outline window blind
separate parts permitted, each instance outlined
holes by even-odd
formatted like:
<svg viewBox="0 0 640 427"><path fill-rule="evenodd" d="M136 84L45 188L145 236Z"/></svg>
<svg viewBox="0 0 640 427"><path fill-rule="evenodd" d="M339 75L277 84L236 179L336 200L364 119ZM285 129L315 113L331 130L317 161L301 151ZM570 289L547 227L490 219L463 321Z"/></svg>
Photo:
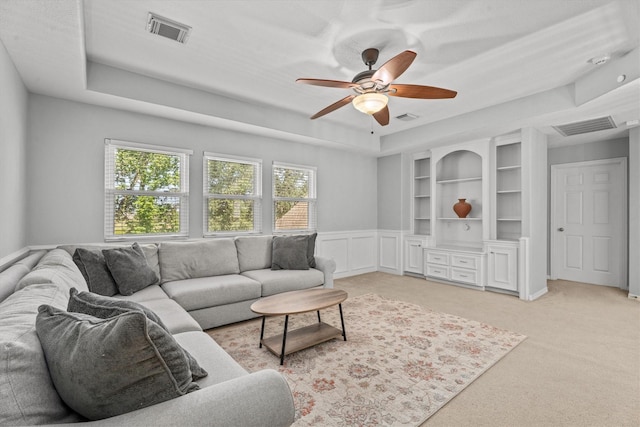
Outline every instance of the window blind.
<svg viewBox="0 0 640 427"><path fill-rule="evenodd" d="M204 192L204 235L212 235L254 233L260 233L262 229L262 160L219 155L212 153L204 153L204 180L203 184Z"/></svg>

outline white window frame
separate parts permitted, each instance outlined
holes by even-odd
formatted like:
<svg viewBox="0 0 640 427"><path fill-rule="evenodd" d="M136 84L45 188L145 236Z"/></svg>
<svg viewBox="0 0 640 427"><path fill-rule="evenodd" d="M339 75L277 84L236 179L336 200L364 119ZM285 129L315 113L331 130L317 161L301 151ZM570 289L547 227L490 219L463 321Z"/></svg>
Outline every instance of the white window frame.
<svg viewBox="0 0 640 427"><path fill-rule="evenodd" d="M222 154L208 152L204 152L203 157L203 233L204 237L209 237L228 236L258 234L262 233L262 160L260 159ZM250 195L235 195L210 193L208 179L209 174L208 171L209 160L220 161L234 163L248 164L254 166L254 193ZM209 214L208 203L210 199L225 199L252 200L254 204L253 209L254 218L253 223L254 227L253 230L239 231L209 231Z"/></svg>
<svg viewBox="0 0 640 427"><path fill-rule="evenodd" d="M312 233L317 231L317 167L304 165L293 164L274 161L272 164L272 230L273 234L285 234L295 232L310 232ZM309 176L309 194L307 198L280 197L276 196L275 179L275 168L284 168L301 170L307 172ZM309 207L308 216L308 228L280 230L276 230L276 202L279 201L307 202Z"/></svg>
<svg viewBox="0 0 640 427"><path fill-rule="evenodd" d="M192 150L147 144L111 139L105 139L105 194L104 217L104 235L105 241L139 240L151 240L161 238L179 238L188 237L189 233L189 157L193 154ZM115 165L116 153L118 149L149 152L174 156L178 156L180 163L180 192L152 191L119 190L115 188ZM114 203L116 195L150 196L159 197L171 196L179 198L179 217L180 231L175 233L119 234L114 234Z"/></svg>

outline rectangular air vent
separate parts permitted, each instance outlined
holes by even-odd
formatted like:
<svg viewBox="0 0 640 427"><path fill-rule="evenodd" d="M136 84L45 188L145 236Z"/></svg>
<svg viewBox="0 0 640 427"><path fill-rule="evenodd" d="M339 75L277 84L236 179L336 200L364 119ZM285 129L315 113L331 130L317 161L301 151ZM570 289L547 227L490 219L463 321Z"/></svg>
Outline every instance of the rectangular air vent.
<svg viewBox="0 0 640 427"><path fill-rule="evenodd" d="M409 113L405 113L398 116L396 116L396 119L404 121L409 121L417 119L419 116Z"/></svg>
<svg viewBox="0 0 640 427"><path fill-rule="evenodd" d="M611 116L584 121L555 126L552 127L563 136L569 136L593 132L604 130L613 129L617 127Z"/></svg>
<svg viewBox="0 0 640 427"><path fill-rule="evenodd" d="M183 44L186 43L191 30L191 27L149 12L148 18L147 29L150 33L159 35L173 40Z"/></svg>

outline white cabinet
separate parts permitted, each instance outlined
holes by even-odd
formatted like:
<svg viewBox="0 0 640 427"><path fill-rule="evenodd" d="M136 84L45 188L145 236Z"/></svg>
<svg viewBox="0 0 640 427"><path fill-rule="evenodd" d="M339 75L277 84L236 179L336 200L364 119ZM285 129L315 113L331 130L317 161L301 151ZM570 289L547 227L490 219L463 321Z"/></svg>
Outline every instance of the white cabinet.
<svg viewBox="0 0 640 427"><path fill-rule="evenodd" d="M519 290L518 283L518 274L517 270L518 262L518 244L514 242L491 241L486 243L487 261L487 286L493 288L517 292Z"/></svg>
<svg viewBox="0 0 640 427"><path fill-rule="evenodd" d="M469 249L465 250L450 248L436 247L438 248L425 248L424 265L425 276L457 283L479 287L483 287L483 264L484 254L481 250Z"/></svg>
<svg viewBox="0 0 640 427"><path fill-rule="evenodd" d="M406 272L423 275L423 249L426 245L426 239L421 236L405 236L404 242L404 253L405 257L404 268Z"/></svg>

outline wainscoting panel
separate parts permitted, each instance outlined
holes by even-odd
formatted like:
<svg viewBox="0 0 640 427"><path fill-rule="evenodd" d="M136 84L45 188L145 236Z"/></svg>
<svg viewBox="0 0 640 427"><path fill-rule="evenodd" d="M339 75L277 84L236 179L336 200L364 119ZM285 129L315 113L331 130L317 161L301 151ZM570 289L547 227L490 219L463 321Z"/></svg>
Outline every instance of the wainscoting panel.
<svg viewBox="0 0 640 427"><path fill-rule="evenodd" d="M384 230L378 232L379 257L378 270L384 272L400 275L402 274L402 233L399 231L392 231Z"/></svg>
<svg viewBox="0 0 640 427"><path fill-rule="evenodd" d="M369 272L377 271L377 230L366 231L340 232L335 232L319 233L316 242L316 251L317 255L335 259L336 264L336 271L334 275L335 278L346 277Z"/></svg>

